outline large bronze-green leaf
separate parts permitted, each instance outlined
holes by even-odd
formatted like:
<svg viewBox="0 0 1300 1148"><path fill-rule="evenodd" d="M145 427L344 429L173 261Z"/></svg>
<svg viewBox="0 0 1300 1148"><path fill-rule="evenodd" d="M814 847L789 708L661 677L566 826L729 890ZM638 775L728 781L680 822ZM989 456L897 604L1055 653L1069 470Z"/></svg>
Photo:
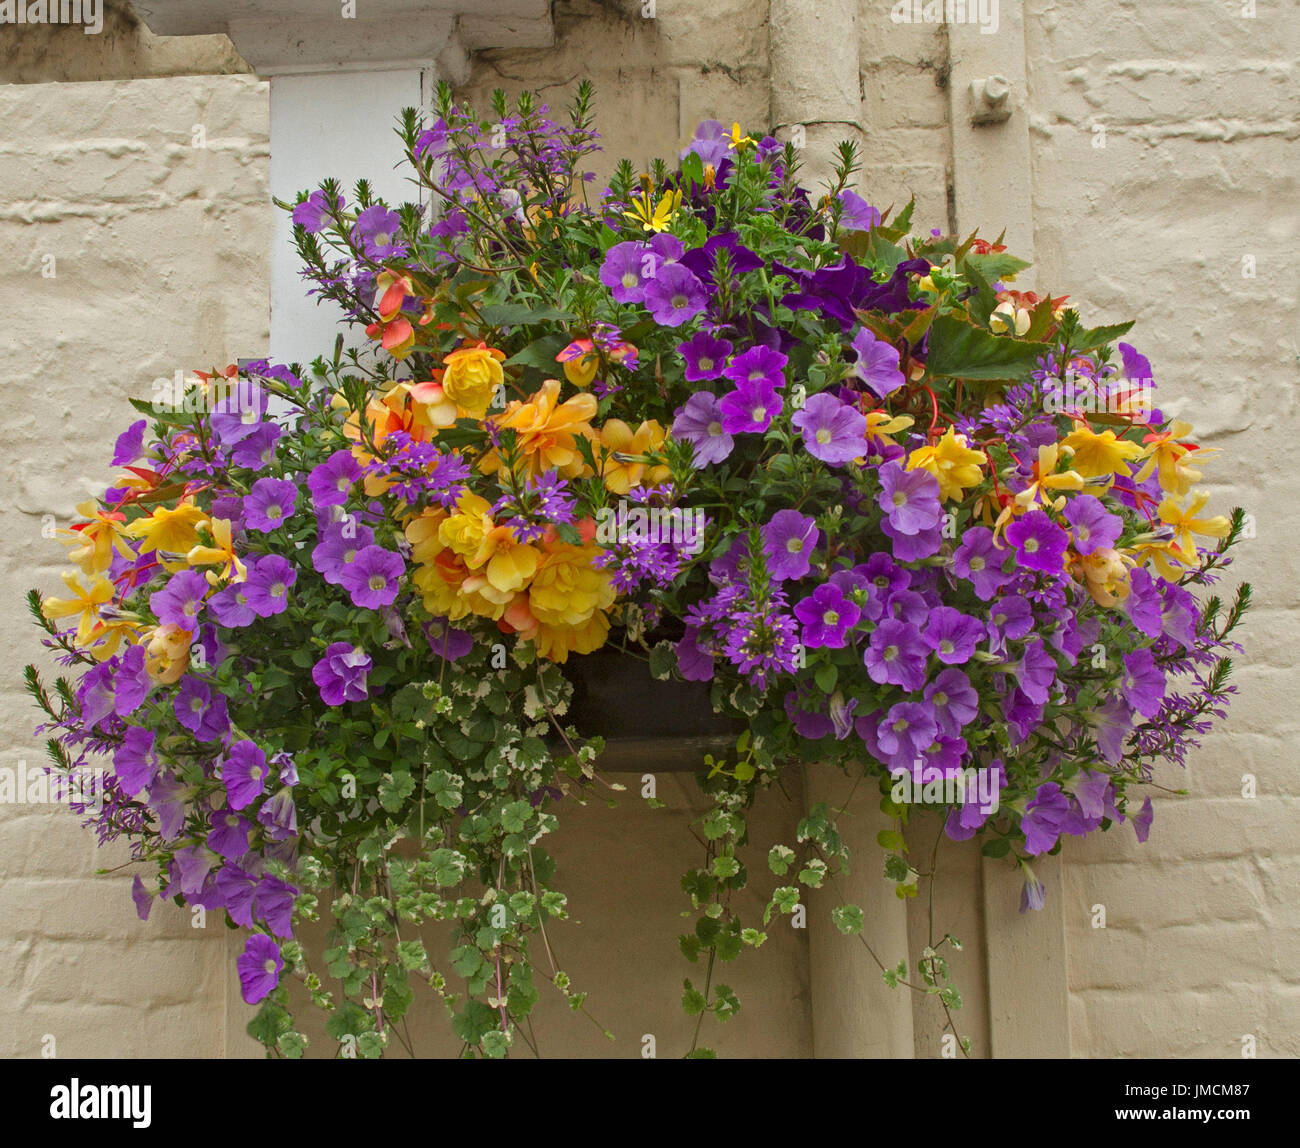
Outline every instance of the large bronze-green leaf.
<svg viewBox="0 0 1300 1148"><path fill-rule="evenodd" d="M1042 343L995 335L957 316L949 314L938 317L931 326L927 367L929 375L982 380L1012 379L1024 375L1045 349Z"/></svg>

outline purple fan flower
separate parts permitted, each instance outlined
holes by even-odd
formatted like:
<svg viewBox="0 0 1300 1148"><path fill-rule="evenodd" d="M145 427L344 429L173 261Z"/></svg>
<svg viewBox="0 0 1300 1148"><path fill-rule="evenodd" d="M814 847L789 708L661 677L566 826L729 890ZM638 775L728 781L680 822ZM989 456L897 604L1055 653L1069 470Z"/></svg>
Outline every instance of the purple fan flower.
<svg viewBox="0 0 1300 1148"><path fill-rule="evenodd" d="M353 562L345 568L341 576L342 585L350 594L353 604L363 608L374 609L391 604L396 598L400 588L400 581L405 571L405 563L399 554L372 544L360 551Z"/></svg>
<svg viewBox="0 0 1300 1148"><path fill-rule="evenodd" d="M658 260L654 252L644 243L629 241L619 243L609 249L602 264L599 274L600 281L611 289L611 294L616 301L627 304L644 302L648 282L655 274Z"/></svg>
<svg viewBox="0 0 1300 1148"><path fill-rule="evenodd" d="M248 938L245 949L236 962L241 988L241 995L247 1004L259 1003L274 990L278 983L280 973L284 966L279 947L273 939L263 934L254 934Z"/></svg>
<svg viewBox="0 0 1300 1148"><path fill-rule="evenodd" d="M193 570L185 570L172 575L164 589L151 593L149 601L150 608L162 624L177 626L182 629L192 632L196 629L208 584L202 575Z"/></svg>
<svg viewBox="0 0 1300 1148"><path fill-rule="evenodd" d="M401 221L400 215L381 204L375 204L359 213L352 232L353 242L373 261L404 255L407 249L400 243Z"/></svg>
<svg viewBox="0 0 1300 1148"><path fill-rule="evenodd" d="M671 431L672 437L680 441L690 442L694 447L693 464L698 467L723 461L734 449L734 438L723 430L723 417L718 398L713 393L701 391L691 396L683 407L678 409Z"/></svg>
<svg viewBox="0 0 1300 1148"><path fill-rule="evenodd" d="M123 742L116 750L113 757L113 766L119 787L127 796L135 797L154 782L158 772L159 764L154 754L155 736L153 732L137 726L130 726L126 731Z"/></svg>
<svg viewBox="0 0 1300 1148"><path fill-rule="evenodd" d="M288 560L278 555L268 555L259 559L247 579L244 592L244 599L248 607L260 617L270 617L284 612L287 607L287 592L296 582L296 571Z"/></svg>
<svg viewBox="0 0 1300 1148"><path fill-rule="evenodd" d="M658 267L654 276L645 286L643 302L657 323L665 327L679 327L702 312L707 304L707 294L702 282L682 264L672 263Z"/></svg>
<svg viewBox="0 0 1300 1148"><path fill-rule="evenodd" d="M260 478L254 483L250 492L244 499L245 528L262 532L274 530L283 524L293 512L297 495L297 485L288 479Z"/></svg>
<svg viewBox="0 0 1300 1148"><path fill-rule="evenodd" d="M218 810L211 814L210 821L212 828L207 837L208 847L226 859L236 860L247 852L250 827L250 823L241 815L229 810Z"/></svg>
<svg viewBox="0 0 1300 1148"><path fill-rule="evenodd" d="M325 651L325 656L313 666L312 676L320 691L322 699L327 705L338 706L347 701L352 702L364 700L368 697L366 678L373 665L373 661L362 649L345 641L331 644Z"/></svg>
<svg viewBox="0 0 1300 1148"><path fill-rule="evenodd" d="M715 379L721 376L725 364L733 348L731 342L713 336L704 331L699 331L689 340L678 345L677 349L686 363L684 378L688 381L703 381Z"/></svg>
<svg viewBox="0 0 1300 1148"><path fill-rule="evenodd" d="M744 433L765 433L770 426L773 419L782 409L782 400L776 389L768 383L744 381L720 400L719 409L722 416L722 430L729 435Z"/></svg>
<svg viewBox="0 0 1300 1148"><path fill-rule="evenodd" d="M358 525L355 518L349 517L341 522L329 524L321 530L318 543L312 552L312 564L328 584L341 585L344 572L356 559L357 553L373 543L373 532L367 527Z"/></svg>
<svg viewBox="0 0 1300 1148"><path fill-rule="evenodd" d="M794 614L803 625L803 644L810 648L843 648L848 644L847 633L861 618L861 610L857 605L846 599L838 586L829 583L818 586L811 596L798 603L794 609Z"/></svg>
<svg viewBox="0 0 1300 1148"><path fill-rule="evenodd" d="M1159 714L1167 683L1164 672L1156 665L1151 649L1140 649L1123 656L1125 672L1122 684L1125 699L1131 707L1149 719L1154 719Z"/></svg>
<svg viewBox="0 0 1300 1148"><path fill-rule="evenodd" d="M889 524L899 534L911 536L932 530L941 524L943 513L940 501L938 479L923 469L905 470L899 462L890 462L880 467L878 473L882 489L877 503L886 514Z"/></svg>
<svg viewBox="0 0 1300 1148"><path fill-rule="evenodd" d="M907 691L919 690L924 686L926 678L926 659L930 649L914 624L886 618L873 631L863 658L870 679L880 684L894 684Z"/></svg>
<svg viewBox="0 0 1300 1148"><path fill-rule="evenodd" d="M320 510L330 506L345 504L353 486L361 476L361 469L350 450L338 450L326 461L317 465L308 476L308 484L314 508Z"/></svg>
<svg viewBox="0 0 1300 1148"><path fill-rule="evenodd" d="M242 810L265 791L269 769L264 751L251 740L241 740L233 745L225 756L222 768L222 776L231 810Z"/></svg>
<svg viewBox="0 0 1300 1148"><path fill-rule="evenodd" d="M878 339L871 331L864 327L859 329L850 344L858 356L850 374L859 379L879 397L883 399L904 384L905 380L900 368L900 355L897 349L888 343Z"/></svg>
<svg viewBox="0 0 1300 1148"><path fill-rule="evenodd" d="M1068 535L1041 510L1033 510L1013 522L1005 531L1006 540L1015 548L1021 566L1051 574L1061 573L1064 563L1064 556L1068 543Z"/></svg>
<svg viewBox="0 0 1300 1148"><path fill-rule="evenodd" d="M1000 588L1013 578L1003 571L1008 555L1007 551L998 548L994 542L992 532L984 527L970 527L963 532L962 541L953 553L953 570L959 576L972 582L977 596L986 601L991 600Z"/></svg>
<svg viewBox="0 0 1300 1148"><path fill-rule="evenodd" d="M776 513L767 525L763 527L764 551L768 559L768 572L775 582L803 577L810 570L810 557L820 540L820 532L816 529L815 519L790 508Z"/></svg>
<svg viewBox="0 0 1300 1148"><path fill-rule="evenodd" d="M960 665L970 660L979 642L985 635L984 626L976 619L950 607L942 607L931 611L923 633L924 639L940 661L948 665Z"/></svg>
<svg viewBox="0 0 1300 1148"><path fill-rule="evenodd" d="M823 392L810 396L803 409L794 414L791 421L795 427L801 430L805 447L813 457L833 465L842 465L864 456L867 451L865 415L831 395Z"/></svg>
<svg viewBox="0 0 1300 1148"><path fill-rule="evenodd" d="M1107 511L1101 501L1095 496L1084 494L1075 497L1068 502L1063 515L1071 526L1075 549L1082 555L1090 554L1099 549L1112 548L1122 532L1123 523L1120 517Z"/></svg>
<svg viewBox="0 0 1300 1148"><path fill-rule="evenodd" d="M196 739L203 742L218 740L229 728L229 722L226 698L219 693L214 701L211 690L207 684L188 674L183 679L173 703L173 708L178 721L195 735Z"/></svg>

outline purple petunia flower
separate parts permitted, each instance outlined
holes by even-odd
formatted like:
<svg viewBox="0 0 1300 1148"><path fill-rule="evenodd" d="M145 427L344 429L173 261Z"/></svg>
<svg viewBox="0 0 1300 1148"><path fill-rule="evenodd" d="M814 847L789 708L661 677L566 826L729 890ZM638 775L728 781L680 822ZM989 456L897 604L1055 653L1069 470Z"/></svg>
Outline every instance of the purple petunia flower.
<svg viewBox="0 0 1300 1148"><path fill-rule="evenodd" d="M274 530L283 524L293 513L298 491L296 484L288 479L260 478L253 485L243 504L246 528L263 532Z"/></svg>
<svg viewBox="0 0 1300 1148"><path fill-rule="evenodd" d="M249 605L247 582L230 584L207 601L208 609L224 627L237 628L249 625L259 616Z"/></svg>
<svg viewBox="0 0 1300 1148"><path fill-rule="evenodd" d="M770 426L773 419L782 410L782 400L776 388L767 383L744 381L720 400L719 409L722 416L722 430L729 435L744 433L764 433Z"/></svg>
<svg viewBox="0 0 1300 1148"><path fill-rule="evenodd" d="M314 665L312 672L313 679L320 691L322 699L327 705L336 706L346 701L352 702L364 700L369 696L366 681L366 677L373 666L373 660L361 649L345 641L331 644L325 651L325 656Z"/></svg>
<svg viewBox="0 0 1300 1148"><path fill-rule="evenodd" d="M242 439L231 452L231 461L234 465L256 471L261 469L273 462L275 455L275 448L281 435L281 429L273 423L262 423L250 434Z"/></svg>
<svg viewBox="0 0 1300 1148"><path fill-rule="evenodd" d="M1005 534L1007 541L1015 548L1021 566L1051 574L1060 573L1063 568L1065 551L1068 545L1068 535L1041 510L1033 510L1011 523L1007 528Z"/></svg>
<svg viewBox="0 0 1300 1148"><path fill-rule="evenodd" d="M147 922L154 897L145 888L140 875L136 874L133 879L131 895L136 907L138 918Z"/></svg>
<svg viewBox="0 0 1300 1148"><path fill-rule="evenodd" d="M1147 796L1138 814L1133 817L1133 823L1139 843L1145 843L1148 838L1153 818L1153 807L1151 798Z"/></svg>
<svg viewBox="0 0 1300 1148"><path fill-rule="evenodd" d="M857 624L861 616L861 610L856 604L845 598L841 589L831 582L818 586L811 596L795 605L794 614L803 625L803 644L810 648L844 648L848 643L847 632Z"/></svg>
<svg viewBox="0 0 1300 1148"><path fill-rule="evenodd" d="M810 557L820 540L820 532L816 529L815 519L791 508L777 512L763 529L764 551L768 559L768 573L775 582L803 577L810 570Z"/></svg>
<svg viewBox="0 0 1300 1148"><path fill-rule="evenodd" d="M707 293L702 283L690 270L680 264L672 263L658 267L654 276L645 286L643 302L657 323L665 327L679 327L702 312L707 304Z"/></svg>
<svg viewBox="0 0 1300 1148"><path fill-rule="evenodd" d="M160 765L154 754L155 735L152 731L136 726L130 726L126 731L123 742L114 752L113 765L119 788L130 797L135 797L154 782Z"/></svg>
<svg viewBox="0 0 1300 1148"><path fill-rule="evenodd" d="M149 601L150 608L162 624L177 626L182 629L192 632L197 628L199 615L202 609L204 596L208 589L208 584L202 575L193 570L185 570L172 575L164 589L151 593Z"/></svg>
<svg viewBox="0 0 1300 1148"><path fill-rule="evenodd" d="M357 555L354 562L346 566L341 576L341 584L349 593L353 604L363 608L374 609L391 604L396 598L400 588L400 581L405 571L405 564L400 555L376 545L363 548Z"/></svg>
<svg viewBox="0 0 1300 1148"><path fill-rule="evenodd" d="M762 384L770 388L779 389L785 385L784 369L788 361L787 356L766 346L758 345L733 358L723 372L723 376L738 384L747 382Z"/></svg>
<svg viewBox="0 0 1300 1148"><path fill-rule="evenodd" d="M953 554L953 570L959 576L972 582L976 593L982 600L989 601L994 597L999 589L1013 578L1003 570L1008 556L1006 551L998 548L993 539L992 531L984 527L970 527L963 532L962 541Z"/></svg>
<svg viewBox="0 0 1300 1148"><path fill-rule="evenodd" d="M875 745L873 749L889 767L912 769L920 760L926 748L933 743L937 735L937 723L930 707L923 703L901 702L895 704L879 721L875 728Z"/></svg>
<svg viewBox="0 0 1300 1148"><path fill-rule="evenodd" d="M802 433L805 447L813 457L833 465L843 465L863 456L867 453L866 420L862 413L828 393L822 392L809 397L803 409L794 414L791 421Z"/></svg>
<svg viewBox="0 0 1300 1148"><path fill-rule="evenodd" d="M978 695L966 674L954 667L942 671L925 688L924 697L931 705L941 732L952 737L958 736L963 728L975 718L978 712Z"/></svg>
<svg viewBox="0 0 1300 1148"><path fill-rule="evenodd" d="M230 728L226 698L219 694L213 699L212 692L207 684L190 675L186 675L181 682L180 688L173 702L173 708L178 721L193 733L198 741L215 741Z"/></svg>
<svg viewBox="0 0 1300 1148"><path fill-rule="evenodd" d="M235 743L225 755L222 766L222 778L227 794L229 807L234 810L242 810L265 791L269 769L264 751L252 741L246 739Z"/></svg>
<svg viewBox="0 0 1300 1148"><path fill-rule="evenodd" d="M683 407L678 409L671 431L672 437L680 441L690 442L694 447L693 463L697 468L723 461L734 449L734 438L724 430L719 398L711 393L702 391L691 396Z"/></svg>
<svg viewBox="0 0 1300 1148"><path fill-rule="evenodd" d="M250 823L241 815L229 810L219 810L213 812L210 817L211 830L207 837L208 847L224 858L236 860L247 852L250 827Z"/></svg>
<svg viewBox="0 0 1300 1148"><path fill-rule="evenodd" d="M728 357L734 349L729 341L711 335L704 331L699 331L689 340L678 345L677 349L686 363L684 378L688 381L703 381L715 379L721 376Z"/></svg>
<svg viewBox="0 0 1300 1148"><path fill-rule="evenodd" d="M1070 813L1070 802L1057 784L1049 782L1039 786L1033 799L1029 801L1021 822L1021 829L1025 836L1025 850L1032 855L1037 855L1052 849L1060 835L1062 827Z"/></svg>
<svg viewBox="0 0 1300 1148"><path fill-rule="evenodd" d="M314 508L320 510L332 506L345 504L353 486L361 476L361 468L349 450L338 450L326 461L317 465L308 475L308 484Z"/></svg>
<svg viewBox="0 0 1300 1148"><path fill-rule="evenodd" d="M400 243L401 223L400 215L381 204L376 204L359 212L352 233L352 238L355 245L361 248L366 256L373 260L381 260L406 254L407 248Z"/></svg>
<svg viewBox="0 0 1300 1148"><path fill-rule="evenodd" d="M216 875L216 887L223 900L228 914L235 923L246 928L253 928L253 896L256 886L257 879L239 866L227 861Z"/></svg>
<svg viewBox="0 0 1300 1148"><path fill-rule="evenodd" d="M260 617L270 617L284 612L287 607L287 592L296 582L296 571L288 560L278 555L268 555L259 559L247 578L245 593L245 599L249 608Z"/></svg>
<svg viewBox="0 0 1300 1148"><path fill-rule="evenodd" d="M120 717L125 717L134 712L143 702L153 685L147 669L145 650L142 645L132 645L121 657L113 676L113 711Z"/></svg>
<svg viewBox="0 0 1300 1148"><path fill-rule="evenodd" d="M1026 864L1025 868L1025 876L1019 908L1020 914L1029 911L1039 911L1045 906L1046 896L1045 884L1035 877Z"/></svg>
<svg viewBox="0 0 1300 1148"><path fill-rule="evenodd" d="M1150 649L1140 649L1122 656L1125 670L1122 685L1124 698L1132 708L1149 719L1154 719L1159 713L1167 684L1164 672L1156 665L1154 655Z"/></svg>
<svg viewBox="0 0 1300 1148"><path fill-rule="evenodd" d="M679 670L687 681L710 681L714 675L714 656L699 646L699 627L687 626L685 635L674 647L677 658Z"/></svg>
<svg viewBox="0 0 1300 1148"><path fill-rule="evenodd" d="M864 327L859 329L850 344L858 356L850 374L860 380L880 398L884 398L904 384L905 380L900 368L900 355L897 349L888 343L878 339L871 331Z"/></svg>
<svg viewBox="0 0 1300 1148"><path fill-rule="evenodd" d="M703 163L716 168L727 156L731 147L730 134L727 128L717 119L705 119L698 125L692 138L679 155L683 160L692 153L699 155Z"/></svg>
<svg viewBox="0 0 1300 1148"><path fill-rule="evenodd" d="M955 609L946 606L931 611L922 636L940 661L948 665L960 665L970 660L979 642L985 635L985 628L978 620Z"/></svg>
<svg viewBox="0 0 1300 1148"><path fill-rule="evenodd" d="M318 233L326 228L332 207L329 198L324 191L315 191L305 201L295 206L291 215L292 222L302 226L310 233ZM333 206L334 211L342 210L342 197L336 197Z"/></svg>
<svg viewBox="0 0 1300 1148"><path fill-rule="evenodd" d="M868 231L880 224L882 216L880 211L866 202L862 197L848 189L843 189L837 196L842 205L839 222L842 227L854 230Z"/></svg>
<svg viewBox="0 0 1300 1148"><path fill-rule="evenodd" d="M321 530L318 543L312 552L312 564L328 584L341 585L344 572L355 560L358 553L374 542L372 529L358 524L354 517L349 517L338 523L332 523Z"/></svg>
<svg viewBox="0 0 1300 1148"><path fill-rule="evenodd" d="M469 631L452 627L449 620L443 616L425 623L423 628L433 653L449 662L453 663L469 653L473 649L474 639Z"/></svg>
<svg viewBox="0 0 1300 1148"><path fill-rule="evenodd" d="M879 467L878 474L882 489L877 501L894 532L909 536L932 530L941 524L943 513L939 495L940 491L938 480L924 469L905 470L899 462L890 462Z"/></svg>
<svg viewBox="0 0 1300 1148"><path fill-rule="evenodd" d="M254 917L266 923L276 936L286 938L292 936L292 909L298 890L294 887L272 876L263 876L256 887L254 895Z"/></svg>
<svg viewBox="0 0 1300 1148"><path fill-rule="evenodd" d="M296 809L291 789L287 787L280 789L267 801L263 804L258 813L258 821L265 829L268 837L274 841L287 840L297 835Z"/></svg>
<svg viewBox="0 0 1300 1148"><path fill-rule="evenodd" d="M644 302L648 282L655 274L659 261L654 251L645 243L628 241L616 244L607 252L599 273L600 281L611 289L611 294L616 301L627 304Z"/></svg>
<svg viewBox="0 0 1300 1148"><path fill-rule="evenodd" d="M232 447L251 435L261 426L269 404L269 398L264 388L246 379L240 378L234 384L224 383L218 392L219 396L213 407L209 421L218 440L224 447Z"/></svg>
<svg viewBox="0 0 1300 1148"><path fill-rule="evenodd" d="M171 773L165 773L157 776L148 787L147 803L158 817L160 834L164 840L170 841L176 838L184 826L191 790L183 784Z"/></svg>
<svg viewBox="0 0 1300 1148"><path fill-rule="evenodd" d="M116 439L114 453L109 463L113 466L126 466L136 461L143 453L143 443L147 420L142 419L133 423Z"/></svg>
<svg viewBox="0 0 1300 1148"><path fill-rule="evenodd" d="M921 690L926 678L926 659L930 650L916 625L890 618L882 621L873 631L864 654L864 663L871 679L880 684L894 684L907 691Z"/></svg>
<svg viewBox="0 0 1300 1148"><path fill-rule="evenodd" d="M1090 554L1099 549L1112 548L1122 532L1123 522L1120 517L1107 511L1101 501L1095 496L1084 494L1075 497L1068 502L1063 515L1071 526L1075 549L1082 555Z"/></svg>
<svg viewBox="0 0 1300 1148"><path fill-rule="evenodd" d="M274 990L278 983L280 973L284 966L279 947L273 939L263 934L254 934L248 938L245 949L236 962L241 988L241 995L247 1004L259 1003Z"/></svg>

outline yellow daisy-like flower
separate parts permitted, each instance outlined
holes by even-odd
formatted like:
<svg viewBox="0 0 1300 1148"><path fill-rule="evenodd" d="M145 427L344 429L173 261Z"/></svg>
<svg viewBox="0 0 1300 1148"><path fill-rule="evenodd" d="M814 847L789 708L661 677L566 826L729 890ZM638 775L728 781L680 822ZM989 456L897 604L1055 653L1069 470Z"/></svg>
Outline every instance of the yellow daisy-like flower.
<svg viewBox="0 0 1300 1148"><path fill-rule="evenodd" d="M1162 521L1173 528L1178 549L1187 556L1190 562L1195 563L1198 551L1193 535L1199 535L1217 538L1225 538L1231 529L1230 520L1223 516L1204 518L1197 517L1208 501L1210 495L1202 493L1193 497L1192 501L1186 508L1182 508L1171 498L1164 499L1157 509L1157 514Z"/></svg>
<svg viewBox="0 0 1300 1148"><path fill-rule="evenodd" d="M159 551L182 555L187 553L198 544L197 528L208 521L207 514L190 499L184 499L174 509L159 505L147 516L132 523L123 530L130 537L143 539L140 549L141 554Z"/></svg>
<svg viewBox="0 0 1300 1148"><path fill-rule="evenodd" d="M125 538L125 516L121 511L103 511L91 500L77 506L77 512L89 521L59 533L66 535L62 541L73 547L68 556L88 577L105 571L111 566L114 549L127 560L135 557Z"/></svg>
<svg viewBox="0 0 1300 1148"><path fill-rule="evenodd" d="M113 585L107 580L101 577L95 580L89 588L85 587L75 572L67 571L61 577L74 596L69 599L50 597L43 600L42 615L50 620L79 614L76 640L79 645L86 646L92 639L94 630L99 621L100 608L114 597Z"/></svg>
<svg viewBox="0 0 1300 1148"><path fill-rule="evenodd" d="M1108 429L1100 433L1093 431L1091 427L1084 425L1077 428L1062 441L1061 445L1073 451L1073 469L1085 478L1089 478L1119 474L1128 478L1131 472L1128 462L1143 454L1140 444L1118 438L1113 430Z"/></svg>
<svg viewBox="0 0 1300 1148"><path fill-rule="evenodd" d="M661 197L657 205L654 204L651 192L648 189L633 199L631 209L622 213L628 218L639 225L644 232L661 232L668 229L680 206L682 191L676 190L668 192Z"/></svg>
<svg viewBox="0 0 1300 1148"><path fill-rule="evenodd" d="M1198 461L1214 452L1212 448L1199 448L1182 441L1193 433L1192 425L1182 421L1174 421L1165 432L1146 436L1144 452L1148 459L1135 477L1135 481L1143 481L1156 471L1161 488L1170 494L1184 497L1201 477L1201 472L1192 468L1189 461L1193 456Z"/></svg>
<svg viewBox="0 0 1300 1148"><path fill-rule="evenodd" d="M987 463L987 456L982 452L969 447L965 436L949 428L938 442L913 451L908 460L907 470L925 469L939 481L941 500L960 500L966 488L977 485L982 479L980 467Z"/></svg>
<svg viewBox="0 0 1300 1148"><path fill-rule="evenodd" d="M206 571L205 576L210 585L215 587L219 581L228 580L232 583L240 583L246 580L247 575L246 566L234 551L232 537L232 524L229 520L213 519L210 524L213 546L195 545L186 555L186 562L192 566L204 566L215 565L221 568L216 571Z"/></svg>

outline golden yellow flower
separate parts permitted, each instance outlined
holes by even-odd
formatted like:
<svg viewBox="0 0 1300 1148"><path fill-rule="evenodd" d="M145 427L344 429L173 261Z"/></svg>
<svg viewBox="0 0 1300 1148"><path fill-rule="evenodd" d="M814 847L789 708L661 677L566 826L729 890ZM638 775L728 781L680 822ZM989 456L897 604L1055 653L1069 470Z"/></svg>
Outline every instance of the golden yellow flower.
<svg viewBox="0 0 1300 1148"><path fill-rule="evenodd" d="M577 445L578 438L591 435L590 420L597 411L597 399L589 393L576 395L562 403L557 402L561 383L554 378L545 381L541 389L525 401L513 400L503 414L491 420L495 427L515 431L515 445L521 456L519 467L521 473L534 477L550 470L558 471L563 477L574 477L582 473L585 463ZM479 466L484 473L495 473L503 466L498 452L493 450L480 459Z"/></svg>
<svg viewBox="0 0 1300 1148"><path fill-rule="evenodd" d="M597 612L586 622L578 626L553 626L543 623L537 626L534 639L539 656L561 664L566 663L570 652L581 654L591 653L602 646L607 639L610 627L608 616L602 612Z"/></svg>
<svg viewBox="0 0 1300 1148"><path fill-rule="evenodd" d="M58 533L66 535L63 541L74 548L69 553L70 560L77 564L87 576L104 572L111 566L114 549L127 560L135 557L125 538L125 515L119 511L104 511L94 501L87 501L77 506L76 511L89 521Z"/></svg>
<svg viewBox="0 0 1300 1148"><path fill-rule="evenodd" d="M184 499L173 509L159 505L147 516L139 519L127 526L123 532L130 537L143 539L140 549L141 554L160 551L183 555L187 553L198 544L197 527L207 521L207 514L190 499Z"/></svg>
<svg viewBox="0 0 1300 1148"><path fill-rule="evenodd" d="M1198 551L1193 535L1199 535L1217 538L1225 538L1231 529L1230 520L1223 516L1204 518L1196 517L1208 502L1209 494L1194 495L1189 507L1182 508L1171 498L1165 498L1156 510L1159 518L1174 529L1176 545L1192 565L1197 561Z"/></svg>
<svg viewBox="0 0 1300 1148"><path fill-rule="evenodd" d="M966 437L949 428L938 443L914 450L908 459L907 470L925 469L939 481L941 500L958 500L964 495L964 489L978 484L982 478L980 467L988 461L985 454L968 446Z"/></svg>
<svg viewBox="0 0 1300 1148"><path fill-rule="evenodd" d="M66 571L61 577L73 594L71 600L52 597L45 598L42 604L42 615L50 620L75 615L79 615L76 642L84 647L91 640L93 631L99 620L100 608L114 597L114 589L110 582L100 577L87 589L73 571Z"/></svg>
<svg viewBox="0 0 1300 1148"><path fill-rule="evenodd" d="M466 417L480 419L484 417L493 398L505 381L501 363L505 357L503 352L481 343L473 347L465 347L448 354L443 361L445 367L442 382L444 393L459 407Z"/></svg>
<svg viewBox="0 0 1300 1148"><path fill-rule="evenodd" d="M1073 451L1072 463L1074 471L1086 478L1119 474L1126 477L1132 474L1128 462L1143 453L1140 444L1118 438L1113 430L1107 429L1099 434L1086 424L1078 427L1062 441L1061 445Z"/></svg>
<svg viewBox="0 0 1300 1148"><path fill-rule="evenodd" d="M1135 476L1135 481L1144 481L1156 470L1161 488L1172 495L1185 496L1194 484L1201 479L1201 471L1191 468L1190 461L1194 456L1197 462L1214 452L1213 448L1198 448L1182 441L1193 433L1192 425L1182 421L1174 421L1165 432L1146 436L1143 454L1147 456L1147 461Z"/></svg>
<svg viewBox="0 0 1300 1148"><path fill-rule="evenodd" d="M529 590L529 603L532 614L541 625L574 627L585 625L597 611L607 610L614 602L616 595L609 571L595 568L591 562L602 553L600 548L593 545L577 546L559 542L546 543L543 559L533 577Z"/></svg>
<svg viewBox="0 0 1300 1148"><path fill-rule="evenodd" d="M665 465L648 466L644 461L625 461L615 456L643 456L662 450L666 432L656 420L645 421L634 431L625 421L616 418L607 420L598 434L593 436L594 454L599 472L607 488L613 493L625 495L633 488L645 482L652 486L666 480L672 473Z"/></svg>
<svg viewBox="0 0 1300 1148"><path fill-rule="evenodd" d="M457 503L455 513L450 515L441 523L438 533L439 542L467 561L479 550L494 524L490 514L490 503L478 496L466 491Z"/></svg>
<svg viewBox="0 0 1300 1148"><path fill-rule="evenodd" d="M146 671L156 681L162 684L171 684L179 680L189 666L190 650L193 634L178 626L169 624L159 626L144 635L142 640L146 641Z"/></svg>

